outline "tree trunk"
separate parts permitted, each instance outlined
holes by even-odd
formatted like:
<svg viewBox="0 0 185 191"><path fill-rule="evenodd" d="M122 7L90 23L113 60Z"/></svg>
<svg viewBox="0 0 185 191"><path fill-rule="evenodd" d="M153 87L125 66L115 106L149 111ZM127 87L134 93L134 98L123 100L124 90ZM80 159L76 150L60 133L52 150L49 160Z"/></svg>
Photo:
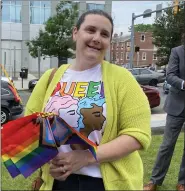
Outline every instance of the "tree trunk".
<svg viewBox="0 0 185 191"><path fill-rule="evenodd" d="M59 67L64 64L67 64L67 58L66 57L58 56L58 67Z"/></svg>

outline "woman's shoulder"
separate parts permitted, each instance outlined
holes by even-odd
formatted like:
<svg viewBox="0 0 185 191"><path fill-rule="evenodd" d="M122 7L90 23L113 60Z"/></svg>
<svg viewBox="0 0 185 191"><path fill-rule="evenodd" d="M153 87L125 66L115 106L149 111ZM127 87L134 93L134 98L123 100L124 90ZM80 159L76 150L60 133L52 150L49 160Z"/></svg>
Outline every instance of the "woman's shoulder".
<svg viewBox="0 0 185 191"><path fill-rule="evenodd" d="M102 64L105 66L103 66L107 72L105 72L109 75L113 76L113 77L118 79L122 78L120 79L134 78L134 77L129 70L121 66L119 66L115 64L110 63L106 61Z"/></svg>

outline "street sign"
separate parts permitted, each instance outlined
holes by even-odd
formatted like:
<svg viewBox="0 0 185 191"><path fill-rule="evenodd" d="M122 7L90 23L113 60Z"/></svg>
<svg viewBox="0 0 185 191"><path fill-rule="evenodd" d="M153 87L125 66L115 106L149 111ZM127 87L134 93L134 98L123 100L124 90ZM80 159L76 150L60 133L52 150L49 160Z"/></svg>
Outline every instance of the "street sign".
<svg viewBox="0 0 185 191"><path fill-rule="evenodd" d="M152 10L150 9L146 9L148 10L145 10L143 14L144 14L143 17L144 18L151 17L152 12L151 14Z"/></svg>

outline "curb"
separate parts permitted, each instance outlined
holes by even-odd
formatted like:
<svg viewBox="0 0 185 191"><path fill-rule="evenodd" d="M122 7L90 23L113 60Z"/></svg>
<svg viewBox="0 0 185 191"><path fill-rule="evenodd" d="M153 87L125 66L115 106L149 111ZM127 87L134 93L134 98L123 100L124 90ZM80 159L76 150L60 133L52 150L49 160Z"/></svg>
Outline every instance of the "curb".
<svg viewBox="0 0 185 191"><path fill-rule="evenodd" d="M164 134L164 130L165 126L161 126L157 127L153 127L153 129L151 126L151 131L152 135L159 135ZM182 128L181 132L185 132L185 122Z"/></svg>
<svg viewBox="0 0 185 191"><path fill-rule="evenodd" d="M17 91L29 91L29 89L17 89Z"/></svg>
<svg viewBox="0 0 185 191"><path fill-rule="evenodd" d="M164 133L164 130L165 126L160 126L156 127L151 127L151 131L152 135L160 135Z"/></svg>

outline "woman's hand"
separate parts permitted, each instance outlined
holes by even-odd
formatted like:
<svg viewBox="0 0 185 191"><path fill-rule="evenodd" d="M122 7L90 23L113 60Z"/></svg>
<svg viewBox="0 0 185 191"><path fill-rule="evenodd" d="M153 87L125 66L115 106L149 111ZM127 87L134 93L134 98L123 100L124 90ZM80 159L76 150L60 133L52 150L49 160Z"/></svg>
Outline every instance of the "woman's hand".
<svg viewBox="0 0 185 191"><path fill-rule="evenodd" d="M89 159L93 158L92 157L91 153L87 150L77 150L66 153L60 153L51 161L50 166L50 173L53 178L61 181L65 181L68 176L74 172L78 171L80 169L89 164Z"/></svg>

